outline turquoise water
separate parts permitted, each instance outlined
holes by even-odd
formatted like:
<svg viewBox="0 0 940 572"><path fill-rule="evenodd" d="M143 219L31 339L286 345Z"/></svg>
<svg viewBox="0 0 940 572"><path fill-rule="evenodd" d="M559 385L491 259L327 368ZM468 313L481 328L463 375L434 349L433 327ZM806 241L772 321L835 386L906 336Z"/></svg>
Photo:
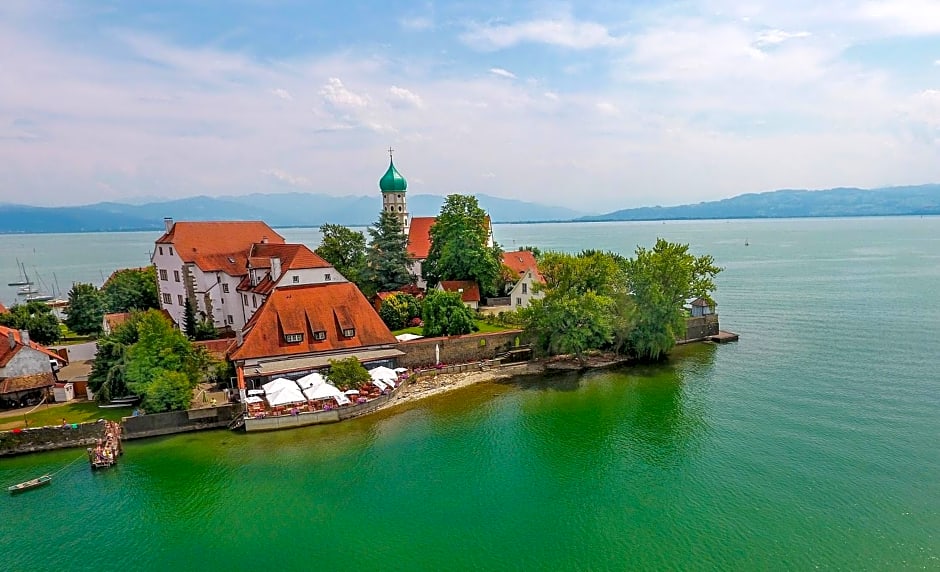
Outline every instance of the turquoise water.
<svg viewBox="0 0 940 572"><path fill-rule="evenodd" d="M316 569L470 570L795 569L895 570L940 568L940 380L935 363L940 351L940 218L864 219L496 226L496 239L508 247L530 244L559 249L610 248L629 253L637 243L648 245L658 236L691 243L696 251L712 253L723 267L717 296L723 327L743 334L738 344L683 347L667 365L483 384L372 417L331 426L255 435L212 432L130 443L116 470L93 474L78 464L62 473L50 487L0 499L0 568L13 570ZM67 235L68 248L91 254L92 244L109 245L109 258L73 261L75 270L91 274L107 259L120 266L144 264L150 234ZM63 451L0 460L0 483L8 485L63 466L79 452ZM14 240L44 248L48 237L0 237L0 256L15 256ZM315 240L314 230L285 230L288 240Z"/></svg>

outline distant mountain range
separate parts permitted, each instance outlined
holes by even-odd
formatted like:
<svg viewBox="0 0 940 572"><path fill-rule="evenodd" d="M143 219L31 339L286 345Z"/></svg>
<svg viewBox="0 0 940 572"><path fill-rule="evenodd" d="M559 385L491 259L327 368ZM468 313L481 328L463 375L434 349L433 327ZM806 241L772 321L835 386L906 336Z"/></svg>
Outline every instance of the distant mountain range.
<svg viewBox="0 0 940 572"><path fill-rule="evenodd" d="M141 204L106 202L80 206L60 207L41 207L13 204L0 204L0 233L58 233L106 231L159 230L163 228L163 217L170 217L179 220L263 220L273 227L304 226L318 226L327 222L351 226L366 226L377 220L381 206L380 196L351 196L339 197L310 193L278 193L222 197L199 196L190 198ZM479 203L491 216L494 222L522 222L567 221L586 214L570 209L477 194ZM432 195L408 195L408 209L414 216L433 216L439 213L445 197Z"/></svg>
<svg viewBox="0 0 940 572"><path fill-rule="evenodd" d="M309 193L281 193L223 197L198 197L141 204L129 204L108 202L72 207L41 207L0 203L0 233L33 233L141 230L161 230L165 216L181 220L263 220L274 227L315 226L328 222L350 226L365 226L377 220L380 198L376 196L351 196L339 197ZM784 190L745 194L722 200L667 207L658 206L627 209L600 215L589 215L566 208L477 194L478 201L496 222L599 221L620 221L753 218L834 217L940 214L940 184L870 189L846 188L813 191L805 190ZM408 206L413 216L435 216L440 210L444 197L432 195L408 195Z"/></svg>
<svg viewBox="0 0 940 572"><path fill-rule="evenodd" d="M879 188L867 190L855 188L839 188L815 191L803 190L782 190L760 193L745 194L722 200L668 207L644 207L620 210L605 214L580 217L577 221L628 221L706 219L825 217L912 215L940 214L940 183L927 185Z"/></svg>

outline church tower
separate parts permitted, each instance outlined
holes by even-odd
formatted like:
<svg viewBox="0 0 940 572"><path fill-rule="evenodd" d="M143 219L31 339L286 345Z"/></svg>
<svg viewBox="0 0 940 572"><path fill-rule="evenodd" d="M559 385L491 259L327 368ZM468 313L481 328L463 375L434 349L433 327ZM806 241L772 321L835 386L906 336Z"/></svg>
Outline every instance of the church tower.
<svg viewBox="0 0 940 572"><path fill-rule="evenodd" d="M390 163L386 172L379 181L379 186L382 193L383 203L383 211L391 212L397 215L400 222L404 233L408 234L409 218L406 197L407 182L395 167L392 159L393 149L389 148Z"/></svg>

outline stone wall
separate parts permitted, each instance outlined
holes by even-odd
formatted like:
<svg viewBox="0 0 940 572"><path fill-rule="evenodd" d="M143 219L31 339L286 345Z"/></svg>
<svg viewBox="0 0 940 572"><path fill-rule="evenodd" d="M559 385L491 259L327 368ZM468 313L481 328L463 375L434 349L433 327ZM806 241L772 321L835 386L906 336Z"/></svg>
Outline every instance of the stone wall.
<svg viewBox="0 0 940 572"><path fill-rule="evenodd" d="M123 422L125 439L131 439L157 436L201 430L227 427L230 422L242 412L242 404L226 404L221 406L183 411L141 415L136 417L124 417Z"/></svg>
<svg viewBox="0 0 940 572"><path fill-rule="evenodd" d="M709 336L717 335L719 331L719 320L717 315L707 315L709 316L696 317L687 319L687 327L686 336L683 342L701 340Z"/></svg>
<svg viewBox="0 0 940 572"><path fill-rule="evenodd" d="M105 423L101 422L89 422L65 427L53 426L25 429L16 432L12 431L0 432L0 456L4 456L74 447L85 447L93 445L104 436Z"/></svg>
<svg viewBox="0 0 940 572"><path fill-rule="evenodd" d="M491 359L498 355L525 343L523 333L520 329L500 332L449 337L425 338L400 343L397 348L406 354L398 358L399 365L408 368L431 367L435 366L435 346L439 347L441 363L449 364L473 362Z"/></svg>

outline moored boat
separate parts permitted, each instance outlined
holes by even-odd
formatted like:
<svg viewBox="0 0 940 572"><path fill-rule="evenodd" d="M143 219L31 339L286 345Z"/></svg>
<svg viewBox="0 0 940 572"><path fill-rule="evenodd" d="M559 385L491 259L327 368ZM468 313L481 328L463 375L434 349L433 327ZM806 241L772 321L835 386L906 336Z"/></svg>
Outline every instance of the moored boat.
<svg viewBox="0 0 940 572"><path fill-rule="evenodd" d="M11 494L20 492L48 484L52 479L52 475L46 474L34 479L13 485L9 486L8 490Z"/></svg>

